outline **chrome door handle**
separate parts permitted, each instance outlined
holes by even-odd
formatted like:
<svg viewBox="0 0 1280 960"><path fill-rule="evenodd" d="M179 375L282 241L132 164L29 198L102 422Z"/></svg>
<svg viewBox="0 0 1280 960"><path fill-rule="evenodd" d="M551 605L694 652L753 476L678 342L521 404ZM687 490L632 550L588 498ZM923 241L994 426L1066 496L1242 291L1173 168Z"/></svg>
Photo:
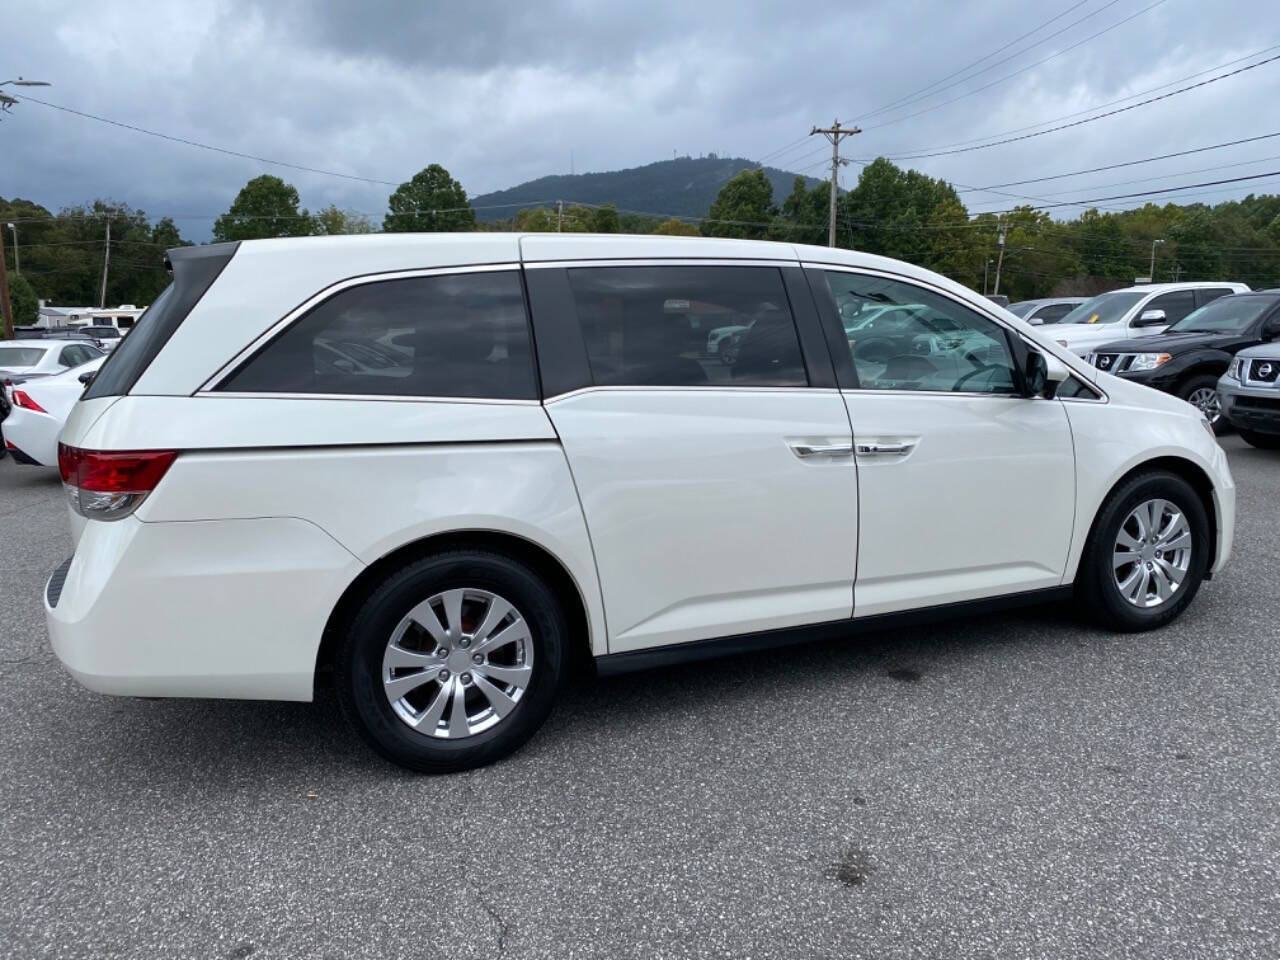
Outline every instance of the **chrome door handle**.
<svg viewBox="0 0 1280 960"><path fill-rule="evenodd" d="M845 457L853 455L853 448L852 443L811 441L789 441L789 445L795 455L801 458L808 458L824 456L835 457Z"/></svg>
<svg viewBox="0 0 1280 960"><path fill-rule="evenodd" d="M912 441L871 441L857 444L856 451L859 456L906 456L916 447L916 441Z"/></svg>

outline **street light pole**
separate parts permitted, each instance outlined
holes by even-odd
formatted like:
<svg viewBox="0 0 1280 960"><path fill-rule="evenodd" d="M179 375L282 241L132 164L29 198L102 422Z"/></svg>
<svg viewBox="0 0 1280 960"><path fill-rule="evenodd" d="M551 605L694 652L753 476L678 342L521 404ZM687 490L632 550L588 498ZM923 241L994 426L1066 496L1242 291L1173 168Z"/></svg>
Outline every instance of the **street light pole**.
<svg viewBox="0 0 1280 960"><path fill-rule="evenodd" d="M39 81L27 80L19 76L18 78L4 81L0 81L0 87L10 85L28 87L51 86L50 82L44 81ZM4 93L0 93L0 112L10 112L11 108L19 101L14 97Z"/></svg>
<svg viewBox="0 0 1280 960"><path fill-rule="evenodd" d="M989 269L993 261L991 258L988 257L984 265L984 276L983 293L985 297L989 291L988 276Z"/></svg>
<svg viewBox="0 0 1280 960"><path fill-rule="evenodd" d="M1149 274L1150 280L1153 284L1155 281L1155 275L1154 271L1155 263L1156 249L1157 245L1163 244L1164 240L1162 239L1153 239L1151 250L1151 258Z"/></svg>
<svg viewBox="0 0 1280 960"><path fill-rule="evenodd" d="M15 264L15 275L20 274L20 262L18 238L15 224L10 221L7 225L13 236Z"/></svg>

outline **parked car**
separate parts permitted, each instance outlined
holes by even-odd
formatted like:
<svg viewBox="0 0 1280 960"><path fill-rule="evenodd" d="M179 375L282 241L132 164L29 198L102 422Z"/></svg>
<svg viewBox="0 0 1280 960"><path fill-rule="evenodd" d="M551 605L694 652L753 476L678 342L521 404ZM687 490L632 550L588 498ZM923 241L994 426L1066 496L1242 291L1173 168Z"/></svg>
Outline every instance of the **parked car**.
<svg viewBox="0 0 1280 960"><path fill-rule="evenodd" d="M976 293L914 265L841 249L714 239L538 234L391 234L221 243L170 250L174 281L150 309L146 336L129 336L107 360L65 423L58 459L73 513L74 553L47 581L44 602L54 651L81 684L108 694L311 700L317 683L331 677L344 713L377 752L409 768L448 772L494 761L534 734L556 701L571 658L591 657L599 673L612 673L990 607L1073 595L1079 611L1118 631L1157 628L1179 615L1231 552L1236 495L1226 458L1198 411L1179 400L1102 373ZM953 324L941 353L866 361L849 348L837 304L924 305ZM352 330L410 351L398 376L335 367L316 348ZM707 304L727 320L755 318L732 365L707 356L688 313L667 308L674 301Z"/></svg>
<svg viewBox="0 0 1280 960"><path fill-rule="evenodd" d="M52 375L102 356L104 352L94 344L83 342L68 343L58 339L42 338L4 341L0 341L0 384L12 384L36 377Z"/></svg>
<svg viewBox="0 0 1280 960"><path fill-rule="evenodd" d="M104 352L109 352L117 347L128 330L123 331L114 326L91 326L79 328L85 335L93 339Z"/></svg>
<svg viewBox="0 0 1280 960"><path fill-rule="evenodd" d="M1240 350L1228 370L1219 381L1218 390L1223 415L1240 433L1241 437L1253 446L1268 449L1280 449L1280 343L1273 337L1270 342Z"/></svg>
<svg viewBox="0 0 1280 960"><path fill-rule="evenodd" d="M1141 285L1105 293L1090 299L1074 309L1053 326L1052 336L1060 344L1078 355L1083 356L1112 341L1157 335L1198 308L1219 297L1249 291L1249 287L1241 283L1190 282Z"/></svg>
<svg viewBox="0 0 1280 960"><path fill-rule="evenodd" d="M1086 361L1109 373L1173 394L1200 408L1210 423L1220 431L1228 426L1220 411L1217 387L1219 379L1230 367L1233 357L1246 347L1280 338L1280 295L1271 291L1225 296L1199 308L1158 335L1134 340L1123 340L1102 345L1086 356Z"/></svg>
<svg viewBox="0 0 1280 960"><path fill-rule="evenodd" d="M61 373L30 380L11 388L11 409L4 423L4 444L17 463L36 466L56 467L58 437L69 413L104 360L100 357Z"/></svg>
<svg viewBox="0 0 1280 960"><path fill-rule="evenodd" d="M1079 297L1066 297L1064 298L1047 298L1022 301L1011 304L1005 308L1034 326L1057 324L1072 310L1084 302L1085 298Z"/></svg>

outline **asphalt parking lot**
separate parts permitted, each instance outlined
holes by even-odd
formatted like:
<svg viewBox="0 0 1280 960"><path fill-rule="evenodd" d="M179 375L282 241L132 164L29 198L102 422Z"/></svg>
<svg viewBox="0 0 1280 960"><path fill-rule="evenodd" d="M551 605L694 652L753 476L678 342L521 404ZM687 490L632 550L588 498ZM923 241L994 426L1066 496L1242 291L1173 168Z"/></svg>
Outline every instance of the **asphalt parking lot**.
<svg viewBox="0 0 1280 960"><path fill-rule="evenodd" d="M71 551L60 485L52 474L0 460L0 955L7 957L449 957L1091 957L1276 957L1280 946L1280 457L1226 438L1240 495L1235 559L1170 629L1128 637L1080 627L1060 608L945 624L579 685L532 744L500 766L443 779L414 776L382 763L345 729L331 699L312 704L120 700L83 692L61 670L46 643L40 592L48 572Z"/></svg>

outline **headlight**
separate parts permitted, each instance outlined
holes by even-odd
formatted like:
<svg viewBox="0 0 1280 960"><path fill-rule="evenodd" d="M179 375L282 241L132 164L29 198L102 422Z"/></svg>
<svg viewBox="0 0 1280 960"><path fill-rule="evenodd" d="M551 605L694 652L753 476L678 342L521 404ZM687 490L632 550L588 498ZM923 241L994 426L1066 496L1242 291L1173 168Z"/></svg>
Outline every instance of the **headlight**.
<svg viewBox="0 0 1280 960"><path fill-rule="evenodd" d="M1166 353L1139 353L1134 356L1128 370L1132 372L1137 371L1153 370L1168 362L1172 357Z"/></svg>
<svg viewBox="0 0 1280 960"><path fill-rule="evenodd" d="M1208 419L1202 417L1200 421L1201 425L1217 443L1217 435L1213 426Z"/></svg>
<svg viewBox="0 0 1280 960"><path fill-rule="evenodd" d="M1239 382L1241 379L1243 360L1239 358L1235 358L1231 364L1226 374L1226 378L1232 380Z"/></svg>

